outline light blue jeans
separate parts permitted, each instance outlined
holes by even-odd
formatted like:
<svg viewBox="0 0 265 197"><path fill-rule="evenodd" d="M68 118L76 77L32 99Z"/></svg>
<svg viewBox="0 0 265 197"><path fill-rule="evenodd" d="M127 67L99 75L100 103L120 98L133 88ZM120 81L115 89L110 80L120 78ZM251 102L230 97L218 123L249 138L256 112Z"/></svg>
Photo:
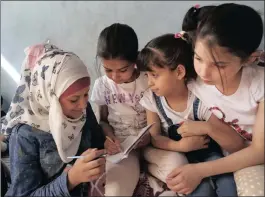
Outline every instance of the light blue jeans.
<svg viewBox="0 0 265 197"><path fill-rule="evenodd" d="M233 173L225 173L227 174L223 174L205 178L200 184L189 196L219 196L217 197L226 196L237 196L236 184L235 183ZM215 153L211 153L211 155L204 161L210 161L222 158L223 157L221 154L217 153L213 152Z"/></svg>

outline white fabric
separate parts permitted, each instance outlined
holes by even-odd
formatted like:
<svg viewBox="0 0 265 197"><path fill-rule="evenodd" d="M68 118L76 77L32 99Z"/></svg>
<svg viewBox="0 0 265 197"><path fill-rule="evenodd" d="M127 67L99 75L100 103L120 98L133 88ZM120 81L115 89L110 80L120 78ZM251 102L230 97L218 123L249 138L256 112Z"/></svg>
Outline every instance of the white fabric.
<svg viewBox="0 0 265 197"><path fill-rule="evenodd" d="M147 81L147 76L142 72L139 77L134 81L130 83L117 84L115 83L105 75L101 77L96 80L93 88L91 97L91 101L96 103L98 105L107 105L109 114L108 117L109 124L114 128L114 133L118 138L123 139L131 135L137 135L140 130L141 129L146 126L146 115L145 110L139 103L140 100L148 86Z"/></svg>
<svg viewBox="0 0 265 197"><path fill-rule="evenodd" d="M252 130L256 117L259 102L264 101L264 67L260 67L255 65L244 66L243 68L241 80L240 84L237 90L233 95L227 96L223 95L215 86L204 84L199 78L196 83L194 82L189 84L188 86L191 91L207 105L218 118L222 119L226 122L230 124L235 130L245 138L250 140L252 135Z"/></svg>
<svg viewBox="0 0 265 197"><path fill-rule="evenodd" d="M193 105L193 103L195 99L195 95L190 92L189 91L189 95L187 107L183 112L177 112L170 108L166 101L165 97L161 97L160 96L162 105L167 116L169 118L172 120L173 124L178 124L182 122L187 119L192 120L194 120ZM168 125L166 121L162 115L157 107L152 91L149 88L149 90L145 92L143 97L140 102L141 105L148 110L154 112L158 114L161 121L163 131L167 131L168 129ZM208 121L212 113L211 113L205 105L201 102L200 101L198 108L198 114L197 114L199 119L202 120Z"/></svg>
<svg viewBox="0 0 265 197"><path fill-rule="evenodd" d="M76 154L80 143L82 131L80 132L85 122L85 110L81 117L75 120L70 120L63 114L59 99L60 95L71 85L77 80L84 77L89 77L87 68L79 58L75 54L63 51L52 45L44 45L45 53L40 56L34 67L29 66L28 61L24 61L25 65L22 69L22 75L19 86L11 104L10 109L6 116L6 121L2 129L5 131L19 123L24 123L32 126L33 127L52 134L56 144L61 159L66 163L71 161L73 159L67 159L68 156L72 156Z"/></svg>

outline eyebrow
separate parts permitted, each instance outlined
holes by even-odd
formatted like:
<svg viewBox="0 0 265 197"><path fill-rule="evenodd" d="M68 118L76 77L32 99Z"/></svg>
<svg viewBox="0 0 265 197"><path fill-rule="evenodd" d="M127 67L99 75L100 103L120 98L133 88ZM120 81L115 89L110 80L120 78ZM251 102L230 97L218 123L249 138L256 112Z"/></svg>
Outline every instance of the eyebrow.
<svg viewBox="0 0 265 197"><path fill-rule="evenodd" d="M121 68L117 69L120 70L130 67L129 66L131 65L126 65L128 66L125 66ZM104 66L103 66L105 69L111 70L113 69L108 68Z"/></svg>
<svg viewBox="0 0 265 197"><path fill-rule="evenodd" d="M216 64L228 64L230 62L226 62L221 61L217 62L213 62ZM200 58L202 58L197 54L194 50L194 54Z"/></svg>

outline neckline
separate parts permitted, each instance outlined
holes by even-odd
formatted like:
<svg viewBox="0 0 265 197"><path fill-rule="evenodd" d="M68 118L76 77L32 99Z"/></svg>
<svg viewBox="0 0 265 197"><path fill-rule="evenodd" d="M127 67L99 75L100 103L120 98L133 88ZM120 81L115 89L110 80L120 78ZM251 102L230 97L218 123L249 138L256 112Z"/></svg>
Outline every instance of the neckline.
<svg viewBox="0 0 265 197"><path fill-rule="evenodd" d="M242 80L243 82L245 74L244 70L245 70L243 66L240 80L237 90L232 94L230 95L224 95L222 92L221 93L215 85L210 86L212 85L207 85L207 86L212 88L215 93L219 96L225 97L227 98L232 97L238 94L239 90L240 90L242 85ZM201 82L203 83L202 80Z"/></svg>

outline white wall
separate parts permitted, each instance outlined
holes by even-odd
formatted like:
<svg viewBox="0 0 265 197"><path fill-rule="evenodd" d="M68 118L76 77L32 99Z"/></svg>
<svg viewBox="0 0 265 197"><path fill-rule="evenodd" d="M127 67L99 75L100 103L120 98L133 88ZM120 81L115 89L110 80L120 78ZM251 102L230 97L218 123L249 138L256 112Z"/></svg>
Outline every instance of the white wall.
<svg viewBox="0 0 265 197"><path fill-rule="evenodd" d="M154 37L164 33L172 32L174 33L180 31L182 21L185 14L188 9L195 4L206 5L218 5L226 1L146 1L79 1L45 1L1 1L1 53L10 64L19 72L21 64L25 56L23 51L25 47L37 43L44 42L47 38L54 44L65 49L73 51L81 57L87 65L90 71L93 80L97 77L94 65L94 60L98 35L103 28L115 22L126 23L134 28L139 37L140 49L148 41ZM16 84L5 71L1 68L1 93L6 101L5 109L9 107L7 105L11 100L15 91ZM235 1L238 3L249 5L260 11L264 17L264 1Z"/></svg>

